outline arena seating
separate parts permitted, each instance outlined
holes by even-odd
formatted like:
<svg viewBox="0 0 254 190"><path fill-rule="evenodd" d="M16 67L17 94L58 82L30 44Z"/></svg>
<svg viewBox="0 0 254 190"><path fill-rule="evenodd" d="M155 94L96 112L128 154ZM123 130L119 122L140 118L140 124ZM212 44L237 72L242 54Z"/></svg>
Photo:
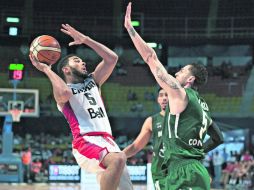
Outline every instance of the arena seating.
<svg viewBox="0 0 254 190"><path fill-rule="evenodd" d="M242 1L234 0L221 0L219 1L218 16L221 17L245 17L254 16L253 9L253 1L249 0L240 0Z"/></svg>

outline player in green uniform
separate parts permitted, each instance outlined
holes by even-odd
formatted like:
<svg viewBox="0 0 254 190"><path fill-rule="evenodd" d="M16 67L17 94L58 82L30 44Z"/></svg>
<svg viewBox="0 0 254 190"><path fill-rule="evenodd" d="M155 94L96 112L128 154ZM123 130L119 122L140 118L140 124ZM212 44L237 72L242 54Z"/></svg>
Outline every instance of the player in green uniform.
<svg viewBox="0 0 254 190"><path fill-rule="evenodd" d="M130 2L126 10L125 21L125 26L136 48L145 62L147 63L156 80L161 87L167 92L169 101L169 107L165 114L165 120L163 130L163 141L164 159L163 166L168 168L165 183L165 190L210 190L210 177L207 171L200 161L205 156L203 155L223 142L223 137L218 127L211 119L208 106L202 98L200 98L196 89L200 86L206 83L208 74L205 67L203 65L194 63L184 66L180 71L176 73L174 77L168 73L158 59L154 50L146 44L144 40L137 34L131 23L131 4ZM203 139L207 132L211 138L205 143L203 143Z"/></svg>
<svg viewBox="0 0 254 190"><path fill-rule="evenodd" d="M215 123L211 120L209 109L205 101L199 96L197 92L191 88L185 88L188 100L188 104L183 112L176 114L171 114L168 106L165 113L164 133L163 140L163 144L165 152L164 161L163 165L168 167L168 175L166 181L166 188L172 190L177 189L210 190L210 177L207 171L200 161L204 158L204 153L206 153L220 144L223 140L222 135ZM207 142L202 143L207 132L211 137Z"/></svg>
<svg viewBox="0 0 254 190"><path fill-rule="evenodd" d="M163 125L166 106L168 105L168 100L167 93L161 87L158 91L158 94L157 101L160 106L161 110L160 112L151 116L146 119L138 136L134 141L133 143L126 147L123 151L126 155L128 159L129 158L133 156L145 147L151 138L152 136L153 155L151 169L153 182L156 190L159 190L164 188L165 183L164 181L166 176L165 172L166 168L163 170L162 166L163 160L164 151L161 146L162 140L163 129L162 127Z"/></svg>

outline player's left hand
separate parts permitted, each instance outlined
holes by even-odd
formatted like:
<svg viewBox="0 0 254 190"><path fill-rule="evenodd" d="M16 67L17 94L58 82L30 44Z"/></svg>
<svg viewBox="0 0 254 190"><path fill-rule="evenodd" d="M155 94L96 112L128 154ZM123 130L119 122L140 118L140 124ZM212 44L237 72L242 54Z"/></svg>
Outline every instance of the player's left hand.
<svg viewBox="0 0 254 190"><path fill-rule="evenodd" d="M127 30L133 27L131 23L131 7L132 3L130 1L127 7L125 17L125 21L124 25Z"/></svg>
<svg viewBox="0 0 254 190"><path fill-rule="evenodd" d="M48 68L51 69L51 65L47 65L46 63L42 63L36 60L32 54L29 54L29 57L32 64L40 71L44 72L44 70Z"/></svg>
<svg viewBox="0 0 254 190"><path fill-rule="evenodd" d="M73 38L74 40L74 41L69 43L69 46L83 44L81 43L86 43L86 41L89 37L81 33L74 28L68 24L62 24L62 26L61 31L66 34Z"/></svg>

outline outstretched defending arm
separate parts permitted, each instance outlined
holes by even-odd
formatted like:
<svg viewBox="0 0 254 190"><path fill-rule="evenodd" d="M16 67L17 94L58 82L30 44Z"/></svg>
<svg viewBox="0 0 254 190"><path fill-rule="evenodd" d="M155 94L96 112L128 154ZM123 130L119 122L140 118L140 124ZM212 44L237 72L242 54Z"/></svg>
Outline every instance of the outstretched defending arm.
<svg viewBox="0 0 254 190"><path fill-rule="evenodd" d="M127 7L125 18L125 27L127 30L137 50L145 62L149 65L150 69L159 85L164 89L167 91L169 98L174 99L174 105L176 106L170 105L170 107L172 112L174 112L178 113L182 111L184 111L183 110L187 104L186 93L185 91L176 79L172 75L168 74L166 70L159 60L158 59L156 54L154 50L146 44L146 43L135 30L132 25L131 22L131 3L129 3Z"/></svg>
<svg viewBox="0 0 254 190"><path fill-rule="evenodd" d="M94 78L97 84L102 85L108 78L112 72L117 62L118 58L118 56L111 50L102 44L81 33L71 26L67 24L62 24L63 29L62 27L61 31L70 36L74 39L74 41L69 43L69 46L75 45L84 44L88 46L94 50L97 54L103 58L103 59L98 65L93 73Z"/></svg>

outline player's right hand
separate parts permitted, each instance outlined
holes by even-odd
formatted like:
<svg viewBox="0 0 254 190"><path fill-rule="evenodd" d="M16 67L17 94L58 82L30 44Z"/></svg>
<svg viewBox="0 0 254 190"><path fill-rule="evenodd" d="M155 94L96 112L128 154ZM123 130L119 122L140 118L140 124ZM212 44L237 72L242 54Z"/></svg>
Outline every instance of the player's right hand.
<svg viewBox="0 0 254 190"><path fill-rule="evenodd" d="M69 46L83 44L81 43L86 43L86 42L89 37L83 34L68 24L62 24L62 26L61 31L66 34L73 38L74 41L69 43Z"/></svg>
<svg viewBox="0 0 254 190"><path fill-rule="evenodd" d="M133 27L131 23L131 4L132 4L130 1L127 7L125 17L125 21L124 25L127 30Z"/></svg>
<svg viewBox="0 0 254 190"><path fill-rule="evenodd" d="M39 70L43 72L44 72L44 70L48 68L51 69L51 65L47 65L46 63L42 63L36 60L34 56L31 54L29 54L29 57L32 64Z"/></svg>

